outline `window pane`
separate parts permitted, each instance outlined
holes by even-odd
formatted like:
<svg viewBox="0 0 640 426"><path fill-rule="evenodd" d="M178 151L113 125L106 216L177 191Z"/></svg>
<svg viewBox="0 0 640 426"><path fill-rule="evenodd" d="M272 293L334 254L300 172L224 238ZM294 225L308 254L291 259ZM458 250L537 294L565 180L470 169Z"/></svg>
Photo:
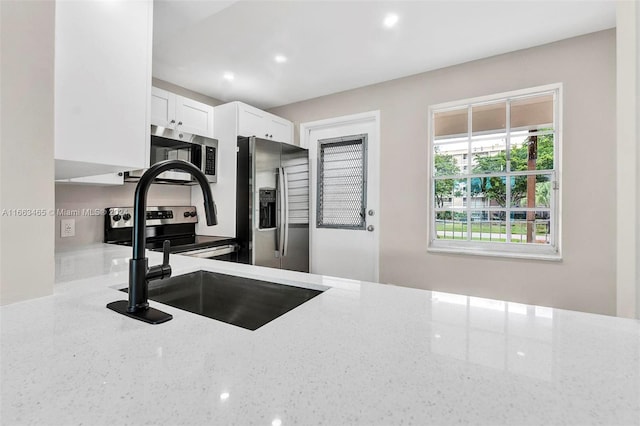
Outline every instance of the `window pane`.
<svg viewBox="0 0 640 426"><path fill-rule="evenodd" d="M434 134L436 138L449 135L453 135L468 134L468 110L465 106L464 108L450 111L440 112L434 114Z"/></svg>
<svg viewBox="0 0 640 426"><path fill-rule="evenodd" d="M510 155L511 171L538 170L552 170L554 167L554 134L549 134L541 135L531 134L527 131L516 132L511 135L511 150Z"/></svg>
<svg viewBox="0 0 640 426"><path fill-rule="evenodd" d="M486 133L492 131L504 130L506 127L506 102L502 102L485 105L473 106L472 109L472 132L474 135L482 133Z"/></svg>
<svg viewBox="0 0 640 426"><path fill-rule="evenodd" d="M447 176L456 175L461 173L461 164L464 160L466 163L466 159L463 159L463 153L468 153L468 143L466 140L462 142L435 145L433 155L434 176Z"/></svg>
<svg viewBox="0 0 640 426"><path fill-rule="evenodd" d="M500 211L472 210L471 215L471 222L472 240L476 241L499 242L506 242L506 211Z"/></svg>
<svg viewBox="0 0 640 426"><path fill-rule="evenodd" d="M458 210L448 210L446 211L442 211L436 212L436 238L446 240L467 240L467 215L466 211Z"/></svg>
<svg viewBox="0 0 640 426"><path fill-rule="evenodd" d="M538 208L542 207L546 208L550 206L552 195L552 179L550 175L541 175L526 175L512 176L510 180L511 202L510 207L515 208Z"/></svg>
<svg viewBox="0 0 640 426"><path fill-rule="evenodd" d="M472 208L495 207L506 207L505 201L506 193L506 176L491 176L493 177L471 178L470 191Z"/></svg>
<svg viewBox="0 0 640 426"><path fill-rule="evenodd" d="M539 96L535 96L517 99L512 100L510 112L511 124L511 130L520 128L535 129L548 128L553 126L553 94L547 94Z"/></svg>
<svg viewBox="0 0 640 426"><path fill-rule="evenodd" d="M496 138L494 139L473 140L471 143L472 158L471 165L471 172L476 174L481 173L493 173L506 171L506 138Z"/></svg>
<svg viewBox="0 0 640 426"><path fill-rule="evenodd" d="M553 194L552 183L552 176L548 174L539 174L535 175L515 176L511 178L511 207L516 208L550 208Z"/></svg>
<svg viewBox="0 0 640 426"><path fill-rule="evenodd" d="M467 203L467 195L466 191L467 181L466 179L435 179L434 196L435 197L434 204L437 208L460 207L466 207Z"/></svg>
<svg viewBox="0 0 640 426"><path fill-rule="evenodd" d="M551 221L550 211L512 211L510 215L511 221L511 242L518 243L543 244L550 244Z"/></svg>

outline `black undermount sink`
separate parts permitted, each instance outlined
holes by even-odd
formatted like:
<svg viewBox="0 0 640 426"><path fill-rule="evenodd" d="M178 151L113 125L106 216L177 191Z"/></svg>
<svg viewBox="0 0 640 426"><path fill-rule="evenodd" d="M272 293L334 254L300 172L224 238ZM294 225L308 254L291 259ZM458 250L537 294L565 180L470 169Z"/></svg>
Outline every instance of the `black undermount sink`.
<svg viewBox="0 0 640 426"><path fill-rule="evenodd" d="M323 292L318 290L303 288L200 270L195 272L149 282L148 299L251 330L255 330ZM127 293L127 287L120 290Z"/></svg>

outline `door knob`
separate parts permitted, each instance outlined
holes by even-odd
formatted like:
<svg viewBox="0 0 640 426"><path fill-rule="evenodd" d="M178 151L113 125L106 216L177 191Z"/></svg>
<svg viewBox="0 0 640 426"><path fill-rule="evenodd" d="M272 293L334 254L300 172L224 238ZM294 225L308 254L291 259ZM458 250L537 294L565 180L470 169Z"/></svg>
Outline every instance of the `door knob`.
<svg viewBox="0 0 640 426"><path fill-rule="evenodd" d="M369 232L373 232L375 228L374 227L373 225L369 225L367 228L367 229Z"/></svg>

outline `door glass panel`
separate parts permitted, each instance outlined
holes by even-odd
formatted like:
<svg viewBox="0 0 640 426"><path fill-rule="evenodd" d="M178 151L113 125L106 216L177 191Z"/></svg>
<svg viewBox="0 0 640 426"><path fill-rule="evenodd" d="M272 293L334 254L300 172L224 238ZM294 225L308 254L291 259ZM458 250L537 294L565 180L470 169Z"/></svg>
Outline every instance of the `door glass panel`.
<svg viewBox="0 0 640 426"><path fill-rule="evenodd" d="M318 156L318 186L317 209L317 227L352 229L365 229L366 187L366 145L367 137L365 134L340 138L320 140Z"/></svg>

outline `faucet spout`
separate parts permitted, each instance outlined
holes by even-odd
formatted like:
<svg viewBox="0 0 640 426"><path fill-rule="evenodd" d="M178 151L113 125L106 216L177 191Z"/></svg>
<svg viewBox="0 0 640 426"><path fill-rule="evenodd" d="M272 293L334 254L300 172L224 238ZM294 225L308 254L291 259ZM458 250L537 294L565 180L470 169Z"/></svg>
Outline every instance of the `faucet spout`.
<svg viewBox="0 0 640 426"><path fill-rule="evenodd" d="M168 246L165 247L165 257L167 261L162 265L148 267L148 260L145 255L146 245L146 216L147 196L150 185L159 174L168 170L180 170L190 173L200 185L203 193L206 222L209 227L217 224L217 212L216 207L207 178L202 171L192 164L182 160L167 160L153 165L142 175L135 189L134 200L133 255L129 265L129 296L128 301L120 301L109 303L108 308L128 316L147 322L155 324L173 319L171 315L149 307L148 300L148 281L165 278L171 276L171 268L168 262Z"/></svg>

